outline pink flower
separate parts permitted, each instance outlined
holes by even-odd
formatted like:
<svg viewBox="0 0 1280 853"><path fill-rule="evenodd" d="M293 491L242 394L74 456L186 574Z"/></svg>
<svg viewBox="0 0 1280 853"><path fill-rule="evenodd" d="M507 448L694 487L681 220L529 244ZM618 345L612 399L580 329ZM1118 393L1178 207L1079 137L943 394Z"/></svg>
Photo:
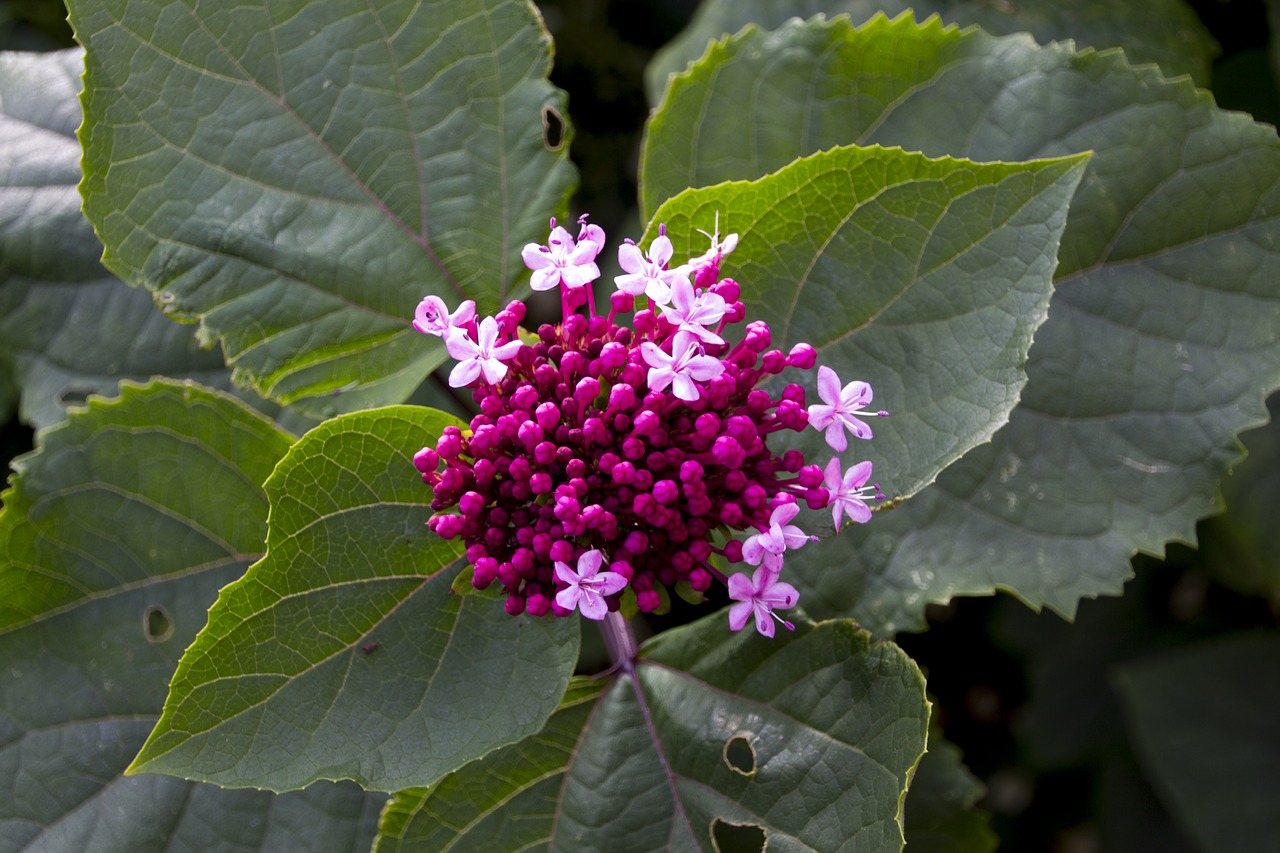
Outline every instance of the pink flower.
<svg viewBox="0 0 1280 853"><path fill-rule="evenodd" d="M782 555L786 549L798 549L811 539L799 528L788 523L801 511L797 503L785 503L776 507L771 514L768 529L750 537L743 543L742 554L747 563L751 565L760 565L776 573L782 567Z"/></svg>
<svg viewBox="0 0 1280 853"><path fill-rule="evenodd" d="M720 359L705 355L693 336L686 332L679 332L673 338L673 354L669 355L653 342L642 342L641 352L644 359L650 366L647 379L649 390L660 392L672 384L676 398L689 402L698 400L702 394L696 382L706 382L721 375L726 368Z"/></svg>
<svg viewBox="0 0 1280 853"><path fill-rule="evenodd" d="M671 289L679 279L688 280L684 268L665 269L674 252L670 239L663 234L653 240L647 258L635 244L628 242L620 246L618 254L619 265L628 274L615 277L615 285L620 292L633 296L645 294L656 303L665 304L670 300Z"/></svg>
<svg viewBox="0 0 1280 853"><path fill-rule="evenodd" d="M740 602L729 607L729 622L731 630L738 631L744 627L749 617L754 614L757 631L766 637L773 638L775 630L773 620L779 621L789 630L794 630L794 625L775 614L774 609L786 609L795 605L799 597L796 589L792 585L777 580L777 573L762 565L753 574L750 581L744 573L737 573L729 578L727 584L730 599Z"/></svg>
<svg viewBox="0 0 1280 853"><path fill-rule="evenodd" d="M478 329L478 342L459 329L445 335L446 346L451 357L458 360L449 377L450 387L463 387L469 385L483 374L485 381L491 384L498 382L507 374L508 369L504 361L513 357L523 345L518 339L495 347L498 333L497 321L492 317L486 317L480 323Z"/></svg>
<svg viewBox="0 0 1280 853"><path fill-rule="evenodd" d="M424 298L417 307L413 324L414 328L425 334L444 336L450 329L463 327L474 318L476 306L474 300L465 300L451 315L446 305L440 297L432 295Z"/></svg>
<svg viewBox="0 0 1280 853"><path fill-rule="evenodd" d="M556 603L567 610L578 609L583 616L595 620L603 620L608 609L603 597L618 592L627 585L627 579L612 571L599 571L605 557L600 550L588 550L578 557L576 572L563 562L554 561L556 578L568 586L556 594Z"/></svg>
<svg viewBox="0 0 1280 853"><path fill-rule="evenodd" d="M866 439L872 438L872 430L855 415L869 405L872 399L872 389L866 382L853 381L841 388L838 376L831 368L819 365L817 383L818 393L824 404L816 404L809 407L809 421L816 429L825 430L826 443L839 453L847 449L847 440L844 433L846 428L856 437Z"/></svg>
<svg viewBox="0 0 1280 853"><path fill-rule="evenodd" d="M603 246L589 239L576 243L565 229L554 225L553 218L549 244L544 246L529 242L522 250L522 259L533 272L530 283L532 289L540 291L552 289L563 282L566 287L572 289L582 287L600 276L600 272L594 260ZM586 226L583 233L594 234L598 232L603 238L603 231L596 226Z"/></svg>
<svg viewBox="0 0 1280 853"><path fill-rule="evenodd" d="M670 289L671 304L662 307L663 317L680 331L687 332L710 344L725 344L724 339L706 327L720 322L729 309L722 296L707 292L695 293L694 288L687 278L680 278L675 280Z"/></svg>
<svg viewBox="0 0 1280 853"><path fill-rule="evenodd" d="M829 492L835 530L839 531L842 519L845 515L853 521L860 524L869 521L872 514L864 499L877 490L875 486L864 486L872 473L872 462L866 461L856 464L842 474L838 457L833 457L828 463L824 472L824 484Z"/></svg>

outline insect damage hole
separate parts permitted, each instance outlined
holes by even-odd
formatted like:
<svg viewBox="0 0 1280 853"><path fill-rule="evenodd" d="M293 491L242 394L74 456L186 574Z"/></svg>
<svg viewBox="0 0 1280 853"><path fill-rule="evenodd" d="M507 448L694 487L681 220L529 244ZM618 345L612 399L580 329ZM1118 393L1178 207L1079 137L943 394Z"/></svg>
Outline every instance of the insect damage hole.
<svg viewBox="0 0 1280 853"><path fill-rule="evenodd" d="M720 853L762 853L767 847L767 836L763 828L753 824L734 824L716 817L711 824L711 838L714 849Z"/></svg>
<svg viewBox="0 0 1280 853"><path fill-rule="evenodd" d="M738 734L727 741L722 753L724 762L731 770L744 776L750 777L754 775L757 769L756 754L748 738Z"/></svg>
<svg viewBox="0 0 1280 853"><path fill-rule="evenodd" d="M548 151L557 152L563 148L567 129L565 121L561 113L552 106L548 105L543 107L541 115L543 130L544 145Z"/></svg>
<svg viewBox="0 0 1280 853"><path fill-rule="evenodd" d="M143 617L143 625L144 633L148 641L154 644L162 643L168 640L173 636L175 627L172 619L165 608L159 605L151 605L145 611Z"/></svg>

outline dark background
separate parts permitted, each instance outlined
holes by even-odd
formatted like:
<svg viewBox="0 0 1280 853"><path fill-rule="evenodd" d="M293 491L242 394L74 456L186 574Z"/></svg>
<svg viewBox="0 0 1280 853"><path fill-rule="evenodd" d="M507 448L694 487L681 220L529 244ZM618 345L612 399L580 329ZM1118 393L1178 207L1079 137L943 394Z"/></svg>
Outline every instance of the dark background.
<svg viewBox="0 0 1280 853"><path fill-rule="evenodd" d="M1273 520L1280 458L1280 430L1273 425L1244 436L1252 455L1224 485L1229 512L1199 525L1199 550L1173 544L1163 560L1139 555L1123 598L1082 602L1074 626L1051 614L1036 614L1008 596L963 599L929 609L930 631L897 639L927 672L938 722L989 790L983 803L1004 850L1079 853L1102 850L1194 851L1153 793L1134 759L1110 680L1118 664L1201 639L1263 627L1275 628L1280 618L1280 561L1273 556L1278 537ZM552 82L568 92L574 129L571 153L581 172L581 188L573 202L574 215L585 210L611 235L639 237L635 179L640 136L648 109L642 86L643 71L652 54L681 30L697 6L694 2L577 0L539 3L557 46ZM1220 107L1244 110L1273 126L1280 118L1280 104L1267 54L1270 29L1263 0L1192 0L1192 5L1222 47L1211 87ZM0 0L0 50L50 50L73 44L61 3L47 0ZM14 420L0 427L0 463L32 448L32 431Z"/></svg>

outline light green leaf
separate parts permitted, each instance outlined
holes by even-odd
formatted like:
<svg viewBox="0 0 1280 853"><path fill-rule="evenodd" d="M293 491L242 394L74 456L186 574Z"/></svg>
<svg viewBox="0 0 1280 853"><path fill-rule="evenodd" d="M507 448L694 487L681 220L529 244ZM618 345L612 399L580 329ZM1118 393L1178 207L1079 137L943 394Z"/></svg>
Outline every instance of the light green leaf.
<svg viewBox="0 0 1280 853"><path fill-rule="evenodd" d="M1280 786L1274 770L1280 762L1280 735L1274 723L1275 710L1280 704L1280 681L1267 675L1280 668L1280 634L1274 633L1240 636L1174 652L1157 659L1125 665L1116 678L1128 726L1140 763L1168 809L1204 851L1280 851Z"/></svg>
<svg viewBox="0 0 1280 853"><path fill-rule="evenodd" d="M454 303L469 296L490 312L526 273L518 258L522 244L545 234L547 215L563 203L574 176L563 144L547 147L543 122L563 122L564 97L547 83L550 40L528 0L451 0L436 3L285 0L254 9L188 2L148 5L119 0L72 0L70 18L86 50L84 209L107 247L104 263L128 282L145 285L175 317L200 320L203 341L221 341L239 382L278 402L297 401L318 415L404 399L444 357L443 345L413 332L409 325L417 301L432 292Z"/></svg>
<svg viewBox="0 0 1280 853"><path fill-rule="evenodd" d="M380 802L351 785L326 785L279 797L263 792L232 792L171 778L126 779L121 775L159 715L168 681L184 648L197 633L219 588L239 576L263 546L267 505L260 484L290 442L266 420L227 396L188 385L158 382L143 388L125 383L119 401L90 400L88 409L42 435L40 449L19 459L0 514L0 809L0 851L28 850L121 853L185 848L236 851L352 851L367 847ZM209 513L209 501L223 502L236 511Z"/></svg>
<svg viewBox="0 0 1280 853"><path fill-rule="evenodd" d="M892 17L912 9L918 21L937 13L946 24L977 25L995 35L1029 32L1040 44L1071 39L1081 48L1123 48L1133 63L1157 62L1169 77L1188 73L1199 86L1208 86L1213 61L1220 48L1190 6L1180 0L1153 0L1139 4L1110 2L1106 0L1020 0L1016 3L993 3L988 0L750 0L705 0L686 29L657 53L645 73L650 103L658 104L669 79L703 54L708 43L752 23L773 30L792 17L807 18L824 13L829 19L847 13L856 26L880 12Z"/></svg>
<svg viewBox="0 0 1280 853"><path fill-rule="evenodd" d="M461 769L430 791L405 792L384 814L378 850L441 849L451 843L461 849L508 850L712 850L712 836L735 824L767 835L769 850L877 851L902 849L901 810L908 778L923 752L928 713L921 674L894 645L874 642L849 622L803 623L769 641L751 632L730 633L721 613L664 634L647 643L633 670L607 683L580 681L544 732Z"/></svg>
<svg viewBox="0 0 1280 853"><path fill-rule="evenodd" d="M1088 149L1095 152L1072 203L1061 245L1054 300L1029 355L1027 385L1007 427L945 472L934 487L872 523L797 554L794 564L809 612L854 615L863 625L882 632L921 626L926 602L1008 588L1033 605L1072 614L1079 597L1118 592L1135 551L1160 552L1169 539L1192 539L1196 519L1218 510L1216 482L1240 456L1235 434L1264 420L1264 395L1280 382L1280 297L1273 272L1280 253L1280 143L1273 130L1216 109L1208 95L1151 69L1130 67L1119 54L1074 53L1063 46L1038 48L1027 39L877 20L855 30L843 22L794 24L772 35L753 30L718 47L674 85L652 122L645 160L672 148L692 126L695 143L673 161L703 163L696 184L754 177L793 157L841 143L900 145L934 156L955 155L983 161L1055 156ZM737 134L713 133L717 159L704 159L695 117L713 110L736 115L778 115L777 122L739 122ZM854 117L837 138L811 134L793 117L795 106ZM741 86L781 57L792 70L788 88ZM662 185L677 189L689 181L668 176Z"/></svg>
<svg viewBox="0 0 1280 853"><path fill-rule="evenodd" d="M813 155L762 179L685 191L657 210L648 237L665 221L678 258L700 253L706 248L696 229L711 231L719 213L722 229L739 233L738 246L721 270L739 282L750 308L747 319L769 322L775 345L785 351L799 341L810 343L844 383L859 378L872 383L876 405L890 409L893 417L874 423L876 440L857 443L852 452L873 460L877 477L905 497L933 481L939 471L1003 426L1025 380L1023 367L1034 330L1045 317L1051 293L1056 250L1070 200L1083 169L1084 157L1016 164L980 164L950 159L933 160L898 150L845 147ZM832 454L819 431L807 430L800 439L820 463Z"/></svg>
<svg viewBox="0 0 1280 853"><path fill-rule="evenodd" d="M430 783L468 761L539 730L561 699L577 658L578 628L569 620L512 618L489 596L453 596L449 588L462 565L460 544L438 538L425 527L430 493L411 463L414 451L435 439L452 418L426 408L391 407L331 419L303 437L286 455L265 485L272 506L265 557L219 595L206 627L185 654L174 677L163 716L130 770L183 776L230 787L299 788L321 779L352 779L368 789L389 791Z"/></svg>

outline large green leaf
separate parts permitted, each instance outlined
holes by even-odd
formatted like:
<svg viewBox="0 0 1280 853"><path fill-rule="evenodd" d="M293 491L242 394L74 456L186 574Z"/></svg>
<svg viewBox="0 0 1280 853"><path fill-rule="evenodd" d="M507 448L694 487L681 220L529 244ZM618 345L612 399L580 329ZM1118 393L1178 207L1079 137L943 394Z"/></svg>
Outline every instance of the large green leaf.
<svg viewBox="0 0 1280 853"><path fill-rule="evenodd" d="M1204 851L1280 851L1280 787L1274 770L1280 762L1280 734L1275 725L1275 708L1280 705L1280 682L1273 676L1280 666L1280 634L1273 632L1218 641L1123 667L1116 680L1139 761L1170 811Z"/></svg>
<svg viewBox="0 0 1280 853"><path fill-rule="evenodd" d="M750 632L731 634L720 613L683 628L663 633L646 645L633 669L608 682L579 682L543 732L462 769L431 790L401 793L384 815L378 850L444 849L523 850L712 850L712 838L736 825L767 836L770 850L881 851L902 849L902 799L924 746L929 711L919 670L895 645L875 642L847 621L802 624L770 641Z"/></svg>
<svg viewBox="0 0 1280 853"><path fill-rule="evenodd" d="M159 715L170 677L184 648L197 633L219 588L239 576L263 546L267 506L260 484L288 447L289 438L232 398L192 386L158 382L143 388L125 383L119 401L90 400L88 409L42 435L40 449L14 462L17 469L0 511L0 795L0 849L119 853L189 848L234 851L352 851L367 847L380 803L351 785L326 785L279 797L262 792L232 792L170 778L126 778L121 775Z"/></svg>
<svg viewBox="0 0 1280 853"><path fill-rule="evenodd" d="M934 488L847 535L800 552L794 561L810 612L853 614L867 627L884 631L920 625L926 602L1007 587L1032 604L1071 614L1079 597L1119 591L1134 551L1160 552L1166 540L1192 538L1196 519L1217 510L1216 483L1240 455L1235 433L1264 419L1264 395L1280 381L1280 301L1274 271L1280 249L1280 143L1273 130L1216 109L1208 95L1149 68L1131 68L1120 54L1074 53L1065 46L1039 48L1023 37L999 38L903 20L878 19L856 30L843 21L794 23L773 34L751 30L718 46L673 85L651 123L645 154L646 197L658 198L687 185L753 178L810 151L841 143L882 144L985 160L1049 157L1088 149L1095 152L1074 198L1062 239L1054 300L1029 355L1027 385L1007 427L944 473ZM735 121L733 134L722 132L724 122L742 115L774 116L772 121ZM806 111L829 118L828 123L799 121Z"/></svg>
<svg viewBox="0 0 1280 853"><path fill-rule="evenodd" d="M751 309L747 319L768 321L776 345L785 351L798 341L810 342L843 380L864 379L874 387L876 405L890 409L893 417L875 424L875 441L858 443L851 451L873 460L877 476L905 496L932 482L939 471L1003 426L1025 380L1023 368L1034 330L1044 319L1051 294L1055 255L1070 199L1083 171L1084 157L1015 164L980 164L947 158L936 160L898 150L845 147L813 155L762 179L685 191L658 209L649 230L665 221L679 257L705 250L696 229L711 230L719 214L721 227L739 233L739 244L722 269L740 283ZM807 449L826 458L831 453L818 431L808 430Z"/></svg>
<svg viewBox="0 0 1280 853"><path fill-rule="evenodd" d="M456 420L427 408L393 407L334 418L307 434L288 452L265 485L272 506L265 557L219 595L206 627L186 653L174 677L163 716L130 770L171 774L232 787L299 788L319 779L354 779L366 788L388 791L430 783L468 761L539 730L560 701L577 658L578 627L574 620L511 618L491 596L454 596L449 589L462 565L460 544L439 539L425 527L430 493L412 465L412 454Z"/></svg>
<svg viewBox="0 0 1280 853"><path fill-rule="evenodd" d="M1213 58L1220 52L1217 44L1194 12L1183 0L1149 0L1143 3L1117 3L1110 0L1020 0L1016 3L994 3L986 0L776 0L704 0L687 29L657 53L645 73L650 103L658 104L670 75L678 73L704 53L708 43L753 23L772 30L793 17L808 18L821 13L831 17L847 13L855 24L863 23L880 11L892 17L912 9L918 21L937 13L946 24L977 25L994 34L1029 33L1040 43L1073 39L1079 47L1122 47L1133 62L1156 62L1169 75L1189 74L1199 86L1208 86Z"/></svg>
<svg viewBox="0 0 1280 853"><path fill-rule="evenodd" d="M78 101L83 52L77 49L48 54L0 54L0 161L7 165L0 173L0 362L9 364L6 379L20 388L20 416L28 423L41 428L63 420L66 405L81 403L90 393L113 394L121 378L144 380L156 374L194 378L207 385L231 385L220 354L199 349L192 328L174 324L156 310L147 292L125 287L98 263L101 246L79 208L80 148L74 133L81 120Z"/></svg>
<svg viewBox="0 0 1280 853"><path fill-rule="evenodd" d="M986 815L974 809L974 805L983 795L985 789L964 766L959 748L943 739L941 731L936 725L930 725L927 750L914 774L906 801L904 830L908 849L913 853L989 853L997 848L998 839L989 827Z"/></svg>
<svg viewBox="0 0 1280 853"><path fill-rule="evenodd" d="M317 414L403 400L444 357L443 346L411 331L413 307L428 292L455 302L470 296L490 311L526 272L518 259L522 244L545 234L547 215L563 202L574 175L561 140L548 146L543 123L562 121L564 97L546 82L551 42L528 0L448 0L436 3L284 0L253 9L197 0L157 4L123 0L72 0L71 20L86 50L84 209L107 247L103 262L128 282L145 285L177 317L199 319L204 341L221 340L238 381L277 401L298 401Z"/></svg>

